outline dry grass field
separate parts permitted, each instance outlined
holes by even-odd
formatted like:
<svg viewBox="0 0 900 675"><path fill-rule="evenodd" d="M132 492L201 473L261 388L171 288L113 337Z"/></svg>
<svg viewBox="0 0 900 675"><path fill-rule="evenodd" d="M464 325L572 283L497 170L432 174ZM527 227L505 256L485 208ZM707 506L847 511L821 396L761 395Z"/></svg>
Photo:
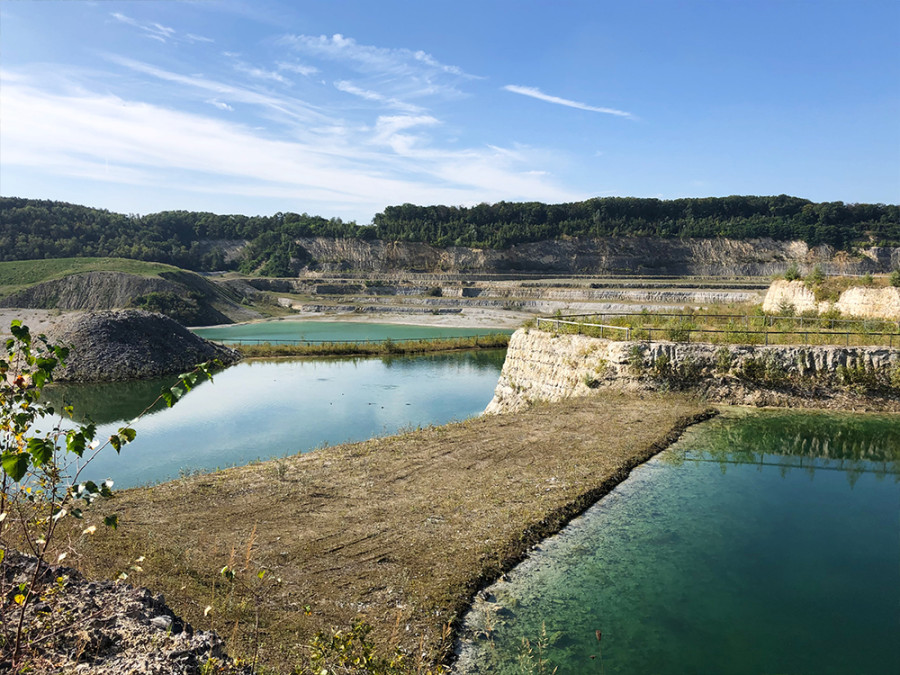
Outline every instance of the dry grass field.
<svg viewBox="0 0 900 675"><path fill-rule="evenodd" d="M687 425L713 414L699 401L674 395L608 393L535 407L518 414L484 417L360 443L320 449L310 453L121 492L99 512L119 513L119 530L71 540L80 567L90 575L114 577L125 571L130 581L164 593L169 604L197 628L213 628L228 639L232 653L259 660L264 672L289 672L307 658L307 645L316 633L347 627L359 616L374 627L371 637L384 651L404 650L410 672L422 672L425 665L445 662L451 657L456 623L476 591L520 561L532 545L557 530L624 479L631 469L673 441ZM298 411L298 428L305 422Z"/></svg>

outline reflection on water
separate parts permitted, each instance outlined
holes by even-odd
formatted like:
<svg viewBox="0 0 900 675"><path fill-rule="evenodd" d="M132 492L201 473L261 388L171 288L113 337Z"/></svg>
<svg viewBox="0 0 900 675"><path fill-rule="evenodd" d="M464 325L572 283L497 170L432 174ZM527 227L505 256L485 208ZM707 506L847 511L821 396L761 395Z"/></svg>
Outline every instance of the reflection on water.
<svg viewBox="0 0 900 675"><path fill-rule="evenodd" d="M119 488L177 477L181 472L212 469L306 451L325 444L335 444L393 433L402 428L445 423L479 414L491 399L504 358L504 350L483 351L409 357L252 360L240 363L215 375L214 381L201 383L173 408L163 408L136 422L137 440L124 448L120 456L104 450L91 464L81 478L99 480L112 477ZM105 438L145 408L172 379L156 381L84 385L57 385L48 391L48 399L56 405L74 403L78 414L99 423L98 438Z"/></svg>
<svg viewBox="0 0 900 675"><path fill-rule="evenodd" d="M532 660L540 640L546 657L559 673L900 673L900 419L895 416L780 411L737 412L692 429L676 445L643 467L560 536L549 540L511 575L490 589L496 601L480 604L467 620L471 634L482 636L463 652L463 672L520 673L521 660ZM531 641L532 658L521 640Z"/></svg>
<svg viewBox="0 0 900 675"><path fill-rule="evenodd" d="M819 470L835 470L844 472L851 487L863 472L871 472L878 476L892 476L900 482L900 424L894 415L852 415L811 411L801 414L782 411L770 411L764 415L749 414L736 424L731 416L709 422L707 433L700 435L690 444L682 443L659 457L661 461L671 464L708 461L718 463L724 473L729 465L778 466L784 476L790 469L803 469L811 479Z"/></svg>
<svg viewBox="0 0 900 675"><path fill-rule="evenodd" d="M46 387L43 396L44 400L58 409L65 405L73 406L75 420L79 422L93 421L97 425L132 420L156 400L163 388L171 386L177 381L177 377L169 377L123 382L99 383L59 383ZM165 404L160 402L149 412L155 412L164 408Z"/></svg>

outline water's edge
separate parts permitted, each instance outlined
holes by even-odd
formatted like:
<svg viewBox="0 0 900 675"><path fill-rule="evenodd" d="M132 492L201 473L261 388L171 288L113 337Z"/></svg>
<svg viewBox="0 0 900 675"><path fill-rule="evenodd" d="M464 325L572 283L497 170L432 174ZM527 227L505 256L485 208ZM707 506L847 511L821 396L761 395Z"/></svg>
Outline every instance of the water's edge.
<svg viewBox="0 0 900 675"><path fill-rule="evenodd" d="M561 532L569 523L595 505L629 477L634 469L645 463L677 442L688 428L712 419L720 414L720 409L710 407L696 414L681 418L663 438L637 452L614 473L598 485L583 493L565 505L558 508L541 521L522 531L515 551L501 560L497 567L473 579L466 598L453 608L452 636L448 643L452 645L452 651L444 655L444 664L454 669L463 647L462 632L466 614L473 608L477 594L495 583L527 558L531 549L545 540Z"/></svg>

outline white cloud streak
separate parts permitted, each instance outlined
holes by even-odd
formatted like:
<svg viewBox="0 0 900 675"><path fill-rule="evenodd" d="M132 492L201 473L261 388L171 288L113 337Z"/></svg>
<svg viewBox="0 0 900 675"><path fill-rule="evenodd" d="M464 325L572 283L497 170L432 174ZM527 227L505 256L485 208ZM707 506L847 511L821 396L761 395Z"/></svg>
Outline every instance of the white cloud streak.
<svg viewBox="0 0 900 675"><path fill-rule="evenodd" d="M229 84L208 78L197 76L186 76L159 68L155 66L131 59L114 55L107 55L109 60L132 71L216 95L216 100L225 99L230 101L250 104L266 108L295 119L322 121L330 119L315 107L299 99L279 96Z"/></svg>
<svg viewBox="0 0 900 675"><path fill-rule="evenodd" d="M339 34L330 37L326 36L293 35L282 38L281 43L305 55L338 63L377 81L382 89L391 87L392 91L385 96L396 99L438 95L458 97L463 94L454 85L460 80L481 78L465 73L460 67L445 64L423 51L416 51L404 48L386 48L360 44L353 39Z"/></svg>
<svg viewBox="0 0 900 675"><path fill-rule="evenodd" d="M111 14L112 17L121 23L137 28L143 32L146 37L165 43L172 39L176 33L175 29L160 24L155 22L142 23L121 13L116 12Z"/></svg>
<svg viewBox="0 0 900 675"><path fill-rule="evenodd" d="M275 139L249 127L216 118L82 90L75 93L50 93L20 76L3 74L4 85L0 92L0 166L4 172L14 172L17 166L43 174L49 186L65 177L132 186L143 191L242 195L318 205L327 213L358 218L363 214L370 216L388 204L405 202L462 204L503 199L541 199L549 201L567 201L585 197L556 187L548 177L535 174L533 163L491 148L451 150L431 146L427 137L412 132L441 124L431 115L391 115L379 117L374 129L340 127L317 135L311 131L304 140ZM224 110L218 97L205 101Z"/></svg>
<svg viewBox="0 0 900 675"><path fill-rule="evenodd" d="M423 110L421 107L395 98L386 96L375 91L364 89L355 85L351 82L342 80L334 83L335 88L343 92L356 96L365 100L380 103L387 106L410 112L419 112Z"/></svg>
<svg viewBox="0 0 900 675"><path fill-rule="evenodd" d="M283 62L279 62L275 65L281 70L298 74L308 77L320 72L318 68L310 65Z"/></svg>
<svg viewBox="0 0 900 675"><path fill-rule="evenodd" d="M529 87L514 85L507 85L502 88L507 91L551 103L587 111L600 113L634 119L634 115L628 112L611 108L593 106L583 103L543 93L540 89L533 87Z"/></svg>

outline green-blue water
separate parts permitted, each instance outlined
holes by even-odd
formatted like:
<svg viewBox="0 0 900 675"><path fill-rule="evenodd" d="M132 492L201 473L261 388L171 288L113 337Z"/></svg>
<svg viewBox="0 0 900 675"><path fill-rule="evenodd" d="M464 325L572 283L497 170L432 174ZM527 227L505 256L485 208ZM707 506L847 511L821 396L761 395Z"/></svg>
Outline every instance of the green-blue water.
<svg viewBox="0 0 900 675"><path fill-rule="evenodd" d="M392 433L401 428L443 423L480 414L492 397L506 351L502 349L407 357L274 360L246 361L231 367L191 391L173 409L161 408L136 423L137 439L117 456L112 450L102 452L89 466L81 479L114 479L117 489L177 477L182 471L207 470L306 451L324 444L336 444ZM71 403L80 414L89 416L99 425L98 438L105 438L142 411L174 377L157 381L53 386L47 390L47 398L53 404Z"/></svg>
<svg viewBox="0 0 900 675"><path fill-rule="evenodd" d="M549 672L557 666L559 675L591 673L618 674L900 674L900 420L897 416L755 411L740 411L693 429L668 451L633 472L629 479L556 538L547 541L504 582L491 587L497 603L485 603L489 613L471 613L469 629L483 633L461 657L469 673ZM538 662L539 644L548 670L529 669ZM532 654L527 657L522 638L529 640Z"/></svg>
<svg viewBox="0 0 900 675"><path fill-rule="evenodd" d="M351 342L361 340L385 340L420 339L482 335L497 333L511 333L510 329L460 328L437 326L422 326L399 324L380 324L367 322L292 320L277 320L244 324L220 326L193 329L196 334L208 339L224 341L243 339L267 341L273 343L294 340Z"/></svg>

